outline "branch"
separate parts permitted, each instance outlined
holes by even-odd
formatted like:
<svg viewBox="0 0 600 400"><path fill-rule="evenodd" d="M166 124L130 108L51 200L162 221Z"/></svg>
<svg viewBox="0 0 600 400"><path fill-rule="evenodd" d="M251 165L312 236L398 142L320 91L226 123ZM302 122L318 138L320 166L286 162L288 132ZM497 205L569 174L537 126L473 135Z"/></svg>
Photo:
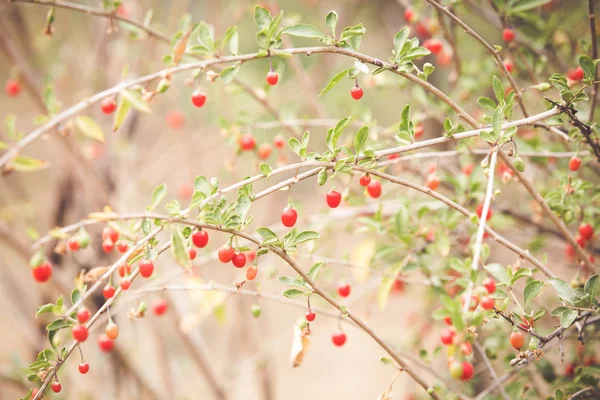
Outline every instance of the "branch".
<svg viewBox="0 0 600 400"><path fill-rule="evenodd" d="M594 6L594 0L588 0L588 6L591 40L592 56L594 60L598 59L598 49L596 29L595 15ZM592 87L591 99L591 104L588 117L588 121L592 124L594 117L595 109L597 101L597 85L595 82ZM598 77L597 67L595 64L594 69L594 75L593 82L597 81Z"/></svg>
<svg viewBox="0 0 600 400"><path fill-rule="evenodd" d="M498 382L498 377L490 361L485 352L485 349L478 343L480 342L475 341L474 346L480 357L483 361L487 368L489 372L493 382L500 388L500 393L504 400L510 400L502 384Z"/></svg>

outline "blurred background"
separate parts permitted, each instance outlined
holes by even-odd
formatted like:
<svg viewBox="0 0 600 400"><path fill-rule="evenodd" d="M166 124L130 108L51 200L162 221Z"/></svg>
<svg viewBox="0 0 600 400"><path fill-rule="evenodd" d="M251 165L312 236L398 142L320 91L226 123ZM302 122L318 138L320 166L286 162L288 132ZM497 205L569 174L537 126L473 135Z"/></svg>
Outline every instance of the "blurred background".
<svg viewBox="0 0 600 400"><path fill-rule="evenodd" d="M112 263L119 255L102 253L99 226L91 227L92 246L73 255L46 252L56 267L52 283L34 284L28 264L34 230L43 235L54 227L72 224L108 204L119 213L142 212L157 184L167 183L169 196L187 207L196 175L218 178L223 188L257 172L260 161L254 152L239 152L237 142L240 134L253 133L259 146L280 135L287 139L310 128L314 148L323 149L327 130L349 114L355 121L341 141L351 141L358 127L369 124L374 148L397 146L393 139L403 106L411 103L413 120L424 122L424 139L440 137L445 116L459 120L434 98L397 76L387 73L360 78L366 96L357 103L348 94L354 83L347 78L323 97L316 96L334 74L353 65L353 59L326 54L291 58L275 64L281 78L277 87L267 87L264 77L269 67L266 59L244 63L236 80L228 84L203 77L190 85L190 74L176 74L169 90L151 100L152 114L132 112L119 132L112 134L112 118L101 113L97 103L84 111L104 128L105 143L95 142L67 124L39 139L23 152L48 164L35 172L14 172L0 176L0 399L19 399L33 384L25 381L23 370L47 344L44 317L34 318L36 307L69 293L79 271ZM380 364L383 351L363 332L343 323L349 342L342 348L333 347L329 336L338 329L339 320L318 315L302 365L294 369L290 357L294 326L305 310L278 302L221 292L164 292L135 294L130 291L120 298L111 315L121 328L115 351L109 355L98 351L94 334L82 348L91 371L84 377L77 372L78 354L74 354L59 373L64 392L48 397L70 399L375 399L385 391L396 371ZM332 293L341 279L353 285L348 305L383 337L413 358L421 357L430 368L419 371L428 382L448 381L445 355L435 351L443 324L430 318L438 302L422 283L427 279L422 270L442 271L451 256L465 258L474 227L430 198L406 188L384 183L384 194L378 203L364 196L355 176L337 177L332 184L345 195L342 208L328 210L323 197L333 182L321 187L312 178L253 203L251 232L261 225L280 229L279 214L290 200L299 210L299 227L319 231L323 238L295 256L305 269L323 257L327 261L321 284ZM45 35L48 6L35 4L0 2L0 79L17 78L24 88L18 97L0 96L1 119L14 113L18 132L32 132L36 116L46 113L49 86L63 110L93 94L118 84L127 65L129 79L166 68L162 58L171 53L170 41L187 13L193 22L206 21L220 37L230 26L238 25L241 53L256 52L253 1L125 1L117 14L140 22L153 9L152 29L169 39L165 43L123 23L57 7L51 36ZM423 1L283 0L260 3L275 13L284 9L284 26L301 20L325 30L324 16L333 8L340 16L338 28L362 22L367 30L360 52L387 60L395 33L407 24L402 13L409 4L426 27L426 36L443 37L444 28L453 31L455 47L445 41L444 55L425 59L438 67L429 80L478 118L483 114L476 101L479 96L492 96L491 79L498 69L484 49L460 30L450 26ZM543 27L517 20L517 28L532 35L530 46L540 52L502 53L516 63L514 74L522 87L545 81L554 72L564 73L577 66L581 38L588 37L586 1L551 1L534 11L545 18ZM571 280L576 270L563 255L564 243L546 223L519 184L501 173L497 184L502 191L495 197L493 227L522 247L528 248L564 279ZM476 140L436 147L436 151L459 149L460 155L401 162L387 171L422 184L433 164L442 182L441 192L472 209L485 181L479 157L468 152L466 146L485 148ZM231 287L243 279L243 272L216 262L214 252L227 238L212 232L208 248L195 260L194 277L186 276L168 253L159 259L154 281L134 282L134 289L163 285L185 285L211 281ZM455 12L492 44L502 44L501 22L487 1L458 1ZM526 173L545 192L565 183L567 158L535 160ZM407 283L395 285L383 311L378 303L378 289L386 270L423 247ZM259 278L243 288L278 295L283 288L275 276L294 274L274 256L261 259ZM519 150L574 151L548 132L528 128L520 131ZM391 237L368 217L380 208L385 216L405 215L409 239ZM170 301L170 311L160 319L149 312L144 319L129 320L128 313L139 301L160 298ZM402 374L395 382L392 399L424 399L424 393ZM265 161L274 167L300 161L288 148L274 151ZM491 261L509 265L519 261L507 249L490 242ZM539 93L524 92L525 102L532 113L545 110ZM198 110L189 100L198 83L207 94L206 106ZM286 37L284 47L317 45L316 41ZM257 191L293 175L293 171L254 185ZM101 1L76 1L81 5L101 10ZM495 364L500 375L507 371L508 365L500 357ZM250 309L258 303L262 310L260 318L253 318ZM475 167L471 177L459 173L467 164ZM544 390L544 382L533 374L530 381ZM88 306L96 309L104 300L98 296ZM313 306L332 309L313 296ZM456 71L455 57L460 57L460 75ZM6 140L6 132L0 127L0 139Z"/></svg>

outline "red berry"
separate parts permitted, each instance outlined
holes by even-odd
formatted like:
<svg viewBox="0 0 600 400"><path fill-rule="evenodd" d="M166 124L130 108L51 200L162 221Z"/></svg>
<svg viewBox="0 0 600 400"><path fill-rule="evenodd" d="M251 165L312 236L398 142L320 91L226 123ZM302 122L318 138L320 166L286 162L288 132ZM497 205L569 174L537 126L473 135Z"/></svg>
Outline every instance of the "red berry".
<svg viewBox="0 0 600 400"><path fill-rule="evenodd" d="M103 290L103 295L107 300L113 297L115 293L116 289L112 286L109 284L105 286Z"/></svg>
<svg viewBox="0 0 600 400"><path fill-rule="evenodd" d="M107 97L103 99L102 100L100 105L101 107L101 111L105 114L111 114L116 110L117 106L116 101L111 97Z"/></svg>
<svg viewBox="0 0 600 400"><path fill-rule="evenodd" d="M462 169L463 174L466 176L470 176L472 173L473 169L473 165L471 164L466 164Z"/></svg>
<svg viewBox="0 0 600 400"><path fill-rule="evenodd" d="M443 48L443 45L441 41L436 39L428 39L423 42L423 47L427 48L433 54L437 54L441 52Z"/></svg>
<svg viewBox="0 0 600 400"><path fill-rule="evenodd" d="M446 316L445 318L444 316L444 321L447 325L452 326L452 320L450 316Z"/></svg>
<svg viewBox="0 0 600 400"><path fill-rule="evenodd" d="M231 261L236 268L243 268L246 264L246 257L244 253L235 253Z"/></svg>
<svg viewBox="0 0 600 400"><path fill-rule="evenodd" d="M418 35L418 36L426 38L431 36L431 33L428 26L426 24L427 20L423 21L420 21L415 24L415 29Z"/></svg>
<svg viewBox="0 0 600 400"><path fill-rule="evenodd" d="M116 243L119 237L119 233L116 230L109 226L107 226L103 229L102 234L102 238L103 242L108 240L114 244L115 243Z"/></svg>
<svg viewBox="0 0 600 400"><path fill-rule="evenodd" d="M463 381L467 381L471 379L473 377L474 371L473 365L469 362L467 361L463 361L462 366L462 374L460 378Z"/></svg>
<svg viewBox="0 0 600 400"><path fill-rule="evenodd" d="M579 233L583 239L588 240L589 240L593 237L594 233L594 229L593 228L590 224L586 223L582 223L579 227Z"/></svg>
<svg viewBox="0 0 600 400"><path fill-rule="evenodd" d="M483 285L486 289L489 294L493 294L496 290L496 284L494 280L490 278L486 278L482 283Z"/></svg>
<svg viewBox="0 0 600 400"><path fill-rule="evenodd" d="M442 332L440 336L441 342L445 345L451 345L453 342L455 335L455 333L454 329L450 328L445 328Z"/></svg>
<svg viewBox="0 0 600 400"><path fill-rule="evenodd" d="M358 100L362 98L364 93L362 88L358 86L354 86L351 90L351 95L353 99Z"/></svg>
<svg viewBox="0 0 600 400"><path fill-rule="evenodd" d="M18 96L21 90L21 87L19 82L15 80L11 79L6 80L5 89L5 93L10 97L14 97Z"/></svg>
<svg viewBox="0 0 600 400"><path fill-rule="evenodd" d="M521 332L515 331L510 336L510 342L511 346L517 350L519 350L523 347L524 343L524 336Z"/></svg>
<svg viewBox="0 0 600 400"><path fill-rule="evenodd" d="M578 235L575 239L578 245L583 248L584 247L585 247L587 242L583 237L579 236Z"/></svg>
<svg viewBox="0 0 600 400"><path fill-rule="evenodd" d="M486 296L486 297L483 298L480 304L484 310L490 310L494 308L495 303L494 299Z"/></svg>
<svg viewBox="0 0 600 400"><path fill-rule="evenodd" d="M351 291L351 288L349 284L340 284L337 289L338 294L339 296L344 298L349 296Z"/></svg>
<svg viewBox="0 0 600 400"><path fill-rule="evenodd" d="M122 277L131 273L131 266L127 263L121 263L123 264L119 265L117 269L118 273L119 276Z"/></svg>
<svg viewBox="0 0 600 400"><path fill-rule="evenodd" d="M377 180L373 180L368 184L367 189L367 191L370 197L374 198L378 198L381 196L382 190L381 182Z"/></svg>
<svg viewBox="0 0 600 400"><path fill-rule="evenodd" d="M367 173L365 173L365 174L361 176L359 181L360 185L364 187L368 186L371 181L371 176Z"/></svg>
<svg viewBox="0 0 600 400"><path fill-rule="evenodd" d="M440 183L440 181L437 177L436 175L430 175L427 179L426 184L428 188L432 190L436 190Z"/></svg>
<svg viewBox="0 0 600 400"><path fill-rule="evenodd" d="M272 152L272 148L271 144L267 143L263 143L259 148L258 151L258 155L259 159L263 160L267 160L270 156Z"/></svg>
<svg viewBox="0 0 600 400"><path fill-rule="evenodd" d="M114 347L114 342L110 339L104 334L98 337L98 345L101 351L106 352L110 352Z"/></svg>
<svg viewBox="0 0 600 400"><path fill-rule="evenodd" d="M424 132L424 125L422 122L418 122L415 127L414 138L417 139L423 136Z"/></svg>
<svg viewBox="0 0 600 400"><path fill-rule="evenodd" d="M205 103L206 99L206 95L202 90L198 89L192 93L192 101L193 105L199 108L203 106Z"/></svg>
<svg viewBox="0 0 600 400"><path fill-rule="evenodd" d="M515 33L513 29L509 28L505 28L503 31L503 40L506 42L511 42L513 41L515 37Z"/></svg>
<svg viewBox="0 0 600 400"><path fill-rule="evenodd" d="M196 250L193 248L189 248L188 250L189 258L190 260L194 260L196 258L197 254Z"/></svg>
<svg viewBox="0 0 600 400"><path fill-rule="evenodd" d="M477 295L471 295L471 299L469 307L469 311L470 309L472 311L476 309L479 303L479 299ZM461 305L464 305L466 300L466 293L461 296Z"/></svg>
<svg viewBox="0 0 600 400"><path fill-rule="evenodd" d="M246 252L246 254L247 262L250 263L254 262L254 261L256 258L256 251L251 250L251 251Z"/></svg>
<svg viewBox="0 0 600 400"><path fill-rule="evenodd" d="M404 13L404 18L406 22L410 23L412 20L414 16L414 11L410 8L405 8Z"/></svg>
<svg viewBox="0 0 600 400"><path fill-rule="evenodd" d="M219 248L218 255L219 260L223 263L227 263L231 261L232 261L233 257L234 257L235 251L231 246L227 245L223 245L223 246Z"/></svg>
<svg viewBox="0 0 600 400"><path fill-rule="evenodd" d="M584 77L584 72L581 66L578 66L578 67L574 69L567 72L567 76L570 80L577 81L581 81Z"/></svg>
<svg viewBox="0 0 600 400"><path fill-rule="evenodd" d="M514 65L512 61L510 60L505 60L504 62L504 66L505 66L507 71L510 73L511 73L514 67Z"/></svg>
<svg viewBox="0 0 600 400"><path fill-rule="evenodd" d="M167 123L171 128L178 129L184 126L185 120L184 114L181 111L177 110L173 110L168 113L166 117L167 119Z"/></svg>
<svg viewBox="0 0 600 400"><path fill-rule="evenodd" d="M282 136L278 135L276 136L275 136L273 140L273 144L276 148L281 149L284 147L285 143L284 139Z"/></svg>
<svg viewBox="0 0 600 400"><path fill-rule="evenodd" d="M199 248L204 248L208 243L209 237L207 232L203 230L199 231L196 231L192 236L192 241L195 246Z"/></svg>
<svg viewBox="0 0 600 400"><path fill-rule="evenodd" d="M246 279L250 281L255 279L256 275L257 277L258 270L256 266L252 265L246 270Z"/></svg>
<svg viewBox="0 0 600 400"><path fill-rule="evenodd" d="M470 342L465 342L460 345L461 353L462 351L463 355L468 356L472 355L473 351L472 346Z"/></svg>
<svg viewBox="0 0 600 400"><path fill-rule="evenodd" d="M79 342L84 342L88 337L88 329L83 325L77 325L72 328L72 335L75 340Z"/></svg>
<svg viewBox="0 0 600 400"><path fill-rule="evenodd" d="M567 244L564 251L566 256L569 257L574 257L576 253L575 250L575 249L571 244Z"/></svg>
<svg viewBox="0 0 600 400"><path fill-rule="evenodd" d="M292 227L296 224L297 218L297 212L295 208L293 207L287 207L283 209L281 216L281 221L284 226L288 227Z"/></svg>
<svg viewBox="0 0 600 400"><path fill-rule="evenodd" d="M346 334L343 332L337 332L339 333L334 333L332 336L332 341L334 345L340 347L344 345L346 341Z"/></svg>
<svg viewBox="0 0 600 400"><path fill-rule="evenodd" d="M570 363L565 366L565 375L570 377L574 375L575 373L575 365L572 363Z"/></svg>
<svg viewBox="0 0 600 400"><path fill-rule="evenodd" d="M62 387L62 385L57 381L53 381L51 385L51 388L54 393L59 393L61 391Z"/></svg>
<svg viewBox="0 0 600 400"><path fill-rule="evenodd" d="M117 244L117 250L121 253L125 253L128 249L128 243L123 241L119 241Z"/></svg>
<svg viewBox="0 0 600 400"><path fill-rule="evenodd" d="M89 364L87 363L80 363L78 367L80 373L82 374L86 374L89 370Z"/></svg>
<svg viewBox="0 0 600 400"><path fill-rule="evenodd" d="M278 75L277 73L273 71L269 71L266 76L266 80L269 85L273 86L277 84L278 82Z"/></svg>
<svg viewBox="0 0 600 400"><path fill-rule="evenodd" d="M390 160L398 159L399 158L399 154L395 153L396 154L391 154L387 156L387 159Z"/></svg>
<svg viewBox="0 0 600 400"><path fill-rule="evenodd" d="M311 310L307 310L305 316L306 320L310 322L314 321L316 317L316 314Z"/></svg>
<svg viewBox="0 0 600 400"><path fill-rule="evenodd" d="M125 291L129 289L131 285L131 281L129 279L125 278L120 281L120 283L119 283L122 290Z"/></svg>
<svg viewBox="0 0 600 400"><path fill-rule="evenodd" d="M142 259L144 260L140 260L138 265L139 267L139 272L142 277L147 278L151 276L154 270L154 265L152 261L148 259Z"/></svg>
<svg viewBox="0 0 600 400"><path fill-rule="evenodd" d="M156 299L153 303L152 308L155 315L160 316L164 314L167 310L168 308L168 304L166 300L162 299Z"/></svg>
<svg viewBox="0 0 600 400"><path fill-rule="evenodd" d="M83 324L84 323L88 321L91 315L90 311L86 308L83 308L79 309L76 315L79 322Z"/></svg>
<svg viewBox="0 0 600 400"><path fill-rule="evenodd" d="M103 251L106 253L111 253L114 248L114 243L111 241L107 239L108 240L103 241L102 246Z"/></svg>
<svg viewBox="0 0 600 400"><path fill-rule="evenodd" d="M482 217L483 209L483 203L477 206L476 213L480 219ZM488 221L490 220L492 216L492 212L491 207L489 207L486 219Z"/></svg>
<svg viewBox="0 0 600 400"><path fill-rule="evenodd" d="M35 280L38 282L42 283L47 281L52 275L53 268L51 264L48 262L43 262L43 263L36 267L32 269L32 273Z"/></svg>
<svg viewBox="0 0 600 400"><path fill-rule="evenodd" d="M118 336L118 327L115 323L111 322L106 326L105 332L107 337L111 340L115 340Z"/></svg>
<svg viewBox="0 0 600 400"><path fill-rule="evenodd" d="M72 238L68 240L68 247L70 251L74 252L78 251L80 247L78 239Z"/></svg>
<svg viewBox="0 0 600 400"><path fill-rule="evenodd" d="M569 161L569 169L572 171L577 171L580 167L582 163L582 161L579 157L575 156L573 156Z"/></svg>
<svg viewBox="0 0 600 400"><path fill-rule="evenodd" d="M341 201L341 194L338 192L334 190L330 190L326 195L326 199L327 203L330 208L334 208L338 207Z"/></svg>
<svg viewBox="0 0 600 400"><path fill-rule="evenodd" d="M252 150L254 149L256 145L256 141L253 135L249 133L246 133L239 138L239 145L242 150L247 151Z"/></svg>

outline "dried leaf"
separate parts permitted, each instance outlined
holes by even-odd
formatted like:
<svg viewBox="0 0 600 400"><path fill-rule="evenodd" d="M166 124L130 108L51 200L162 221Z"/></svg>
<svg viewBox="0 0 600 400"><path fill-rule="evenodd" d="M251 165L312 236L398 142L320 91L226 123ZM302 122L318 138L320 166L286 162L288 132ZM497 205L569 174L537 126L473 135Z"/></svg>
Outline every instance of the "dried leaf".
<svg viewBox="0 0 600 400"><path fill-rule="evenodd" d="M174 50L172 61L172 64L175 66L179 64L185 52L187 45L188 40L190 35L192 31L192 26L190 26L186 32L181 38L176 46Z"/></svg>
<svg viewBox="0 0 600 400"><path fill-rule="evenodd" d="M84 283L87 285L93 284L95 282L108 270L108 268L103 266L99 266L101 267L96 267L87 272L84 277Z"/></svg>
<svg viewBox="0 0 600 400"><path fill-rule="evenodd" d="M304 355L308 348L310 343L307 332L303 331L299 326L295 324L294 329L292 345L291 350L291 360L294 367L299 367L303 361Z"/></svg>

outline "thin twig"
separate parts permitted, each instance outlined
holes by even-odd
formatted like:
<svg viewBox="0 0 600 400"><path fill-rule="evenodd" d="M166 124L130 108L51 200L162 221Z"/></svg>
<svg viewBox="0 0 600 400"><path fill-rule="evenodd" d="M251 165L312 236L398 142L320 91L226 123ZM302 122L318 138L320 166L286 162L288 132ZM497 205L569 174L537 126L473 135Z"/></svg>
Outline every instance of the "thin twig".
<svg viewBox="0 0 600 400"><path fill-rule="evenodd" d="M499 387L501 395L505 400L512 400L508 396L502 384L498 382L498 377L490 361L485 352L485 349L478 343L480 342L475 341L474 346L480 357L483 361L487 368L489 372L493 382Z"/></svg>
<svg viewBox="0 0 600 400"><path fill-rule="evenodd" d="M592 56L594 60L598 59L598 49L595 19L594 0L588 0L588 6L591 40ZM595 82L592 86L591 99L591 103L588 117L588 121L593 124L593 122L597 99L597 85ZM597 67L598 66L594 65L594 81L597 81L598 77Z"/></svg>

